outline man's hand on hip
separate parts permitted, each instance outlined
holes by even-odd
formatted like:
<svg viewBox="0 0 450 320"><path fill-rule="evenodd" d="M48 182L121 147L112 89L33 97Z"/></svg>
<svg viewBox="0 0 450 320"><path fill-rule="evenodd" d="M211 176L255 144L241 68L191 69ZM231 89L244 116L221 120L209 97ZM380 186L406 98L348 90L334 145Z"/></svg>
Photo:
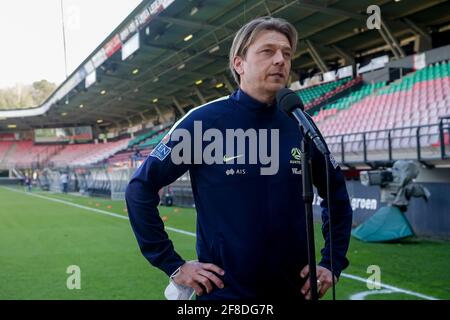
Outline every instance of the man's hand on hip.
<svg viewBox="0 0 450 320"><path fill-rule="evenodd" d="M317 279L318 297L321 298L325 295L326 291L332 286L332 275L331 271L321 266L317 265L316 268ZM301 291L304 295L307 300L311 299L310 281L309 274L309 265L306 265L301 272L300 275L303 278L308 277ZM338 283L338 278L335 276L335 283Z"/></svg>
<svg viewBox="0 0 450 320"><path fill-rule="evenodd" d="M223 283L216 274L220 275L224 275L224 270L213 264L209 263L203 263L195 261L189 261L180 267L179 272L172 278L175 283L181 285L187 286L193 288L197 295L203 295L204 287L209 294L213 289L212 282L219 288L223 288L224 284Z"/></svg>

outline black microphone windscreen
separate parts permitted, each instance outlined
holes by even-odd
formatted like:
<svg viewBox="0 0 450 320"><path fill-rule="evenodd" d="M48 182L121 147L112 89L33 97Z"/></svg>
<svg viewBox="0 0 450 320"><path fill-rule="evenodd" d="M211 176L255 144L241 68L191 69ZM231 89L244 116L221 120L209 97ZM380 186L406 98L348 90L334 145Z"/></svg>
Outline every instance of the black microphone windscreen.
<svg viewBox="0 0 450 320"><path fill-rule="evenodd" d="M292 112L295 108L300 108L303 112L304 108L304 107L302 102L300 98L296 93L291 90L287 88L283 88L279 90L278 89L276 96L277 105L278 105L281 110L288 113Z"/></svg>

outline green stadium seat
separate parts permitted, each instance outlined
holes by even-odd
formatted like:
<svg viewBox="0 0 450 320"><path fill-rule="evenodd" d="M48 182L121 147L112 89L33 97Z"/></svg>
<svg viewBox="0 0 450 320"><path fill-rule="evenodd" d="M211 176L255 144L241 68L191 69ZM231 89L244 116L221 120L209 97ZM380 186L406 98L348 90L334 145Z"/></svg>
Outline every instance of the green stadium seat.
<svg viewBox="0 0 450 320"><path fill-rule="evenodd" d="M305 105L319 98L341 86L351 80L351 77L347 77L339 80L322 84L299 90L297 93L302 100Z"/></svg>

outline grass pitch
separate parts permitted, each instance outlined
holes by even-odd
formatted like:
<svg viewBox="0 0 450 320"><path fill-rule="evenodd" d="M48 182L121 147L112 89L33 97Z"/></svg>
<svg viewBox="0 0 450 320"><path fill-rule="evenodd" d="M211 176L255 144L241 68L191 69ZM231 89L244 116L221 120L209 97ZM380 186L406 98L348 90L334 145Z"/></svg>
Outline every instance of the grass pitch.
<svg viewBox="0 0 450 320"><path fill-rule="evenodd" d="M0 299L165 299L163 293L169 279L164 273L150 265L140 253L128 220L125 202L71 195L54 194L35 190L30 195L20 188L0 188ZM450 262L450 242L431 241L417 238L398 243L382 244L367 244L352 238L348 254L351 265L344 272L337 286L337 298L342 300L353 299L450 299L450 276L448 269ZM186 260L196 259L195 237L179 231L195 232L195 209L160 206L160 213L177 250ZM387 286L377 290L369 290L365 281L369 276L366 269L371 265L378 265L381 271L381 282ZM73 264L81 269L81 289L67 289L67 281L71 274L66 271ZM319 224L315 231L317 255L323 243ZM331 299L330 290L324 299Z"/></svg>

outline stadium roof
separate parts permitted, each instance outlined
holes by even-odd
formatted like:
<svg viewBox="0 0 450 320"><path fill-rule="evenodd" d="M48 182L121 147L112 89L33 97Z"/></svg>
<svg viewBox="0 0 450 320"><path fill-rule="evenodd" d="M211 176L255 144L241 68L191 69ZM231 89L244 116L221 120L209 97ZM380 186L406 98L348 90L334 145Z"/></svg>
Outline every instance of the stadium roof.
<svg viewBox="0 0 450 320"><path fill-rule="evenodd" d="M133 125L154 117L164 108L175 108L182 113L185 109L227 94L236 87L228 70L228 51L235 32L244 24L255 17L270 15L284 18L294 24L299 34L299 45L292 66L294 80L298 76L299 71L314 67L324 71L339 59L344 59L347 63L358 56L384 46L395 51L395 42L389 41L391 34L398 42L405 41L418 34L427 35L450 22L450 2L443 0L402 0L353 0L295 1L247 0L187 1L158 0L142 2L55 91L40 107L31 109L0 111L0 132L37 128L88 125L118 128ZM379 5L386 32L366 29L367 7L374 4ZM133 35L139 32L139 49L122 61L122 53L131 49ZM85 77L96 69L96 82L86 89ZM395 54L401 56L402 52L397 50Z"/></svg>

